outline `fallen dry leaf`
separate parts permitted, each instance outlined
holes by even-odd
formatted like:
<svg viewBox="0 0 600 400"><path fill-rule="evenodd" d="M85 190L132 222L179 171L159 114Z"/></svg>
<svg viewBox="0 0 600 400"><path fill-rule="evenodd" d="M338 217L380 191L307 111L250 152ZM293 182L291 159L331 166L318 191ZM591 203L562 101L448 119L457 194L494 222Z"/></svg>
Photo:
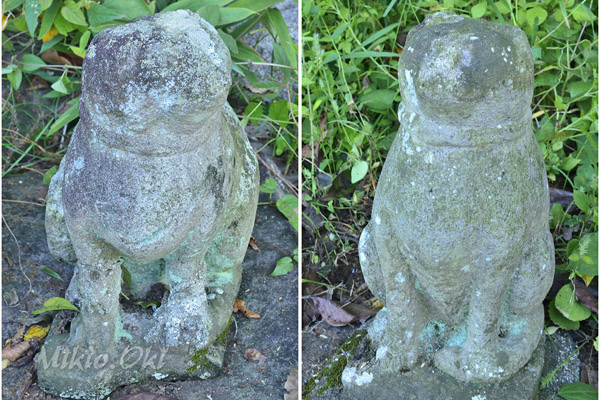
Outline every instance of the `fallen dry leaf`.
<svg viewBox="0 0 600 400"><path fill-rule="evenodd" d="M367 319L376 315L379 310L369 308L363 305L359 304L350 303L343 307L343 309L356 317L361 323L365 323Z"/></svg>
<svg viewBox="0 0 600 400"><path fill-rule="evenodd" d="M258 251L259 251L259 248L257 243L254 237L251 236L249 243L249 245L253 250Z"/></svg>
<svg viewBox="0 0 600 400"><path fill-rule="evenodd" d="M238 299L236 299L233 306L233 312L235 313L240 312L247 318L252 319L256 319L260 318L260 314L252 311L248 309L247 308L244 303L244 300Z"/></svg>
<svg viewBox="0 0 600 400"><path fill-rule="evenodd" d="M70 60L65 57L64 57L58 53L55 49L50 49L43 52L41 56L42 60L49 64L54 65L73 65Z"/></svg>
<svg viewBox="0 0 600 400"><path fill-rule="evenodd" d="M28 341L29 339L36 338L42 339L46 336L50 328L50 326L46 327L42 327L38 325L33 325L24 336L24 341Z"/></svg>
<svg viewBox="0 0 600 400"><path fill-rule="evenodd" d="M2 369L4 369L8 366L10 361L6 359L3 359L2 362Z"/></svg>
<svg viewBox="0 0 600 400"><path fill-rule="evenodd" d="M32 347L33 342L38 342L40 338L32 338L31 340L25 341L18 343L13 346L5 346L2 350L2 358L10 361L14 361L19 358Z"/></svg>
<svg viewBox="0 0 600 400"><path fill-rule="evenodd" d="M253 348L249 348L245 350L244 356L248 361L253 362L259 363L259 365L263 365L266 359L266 357L258 350Z"/></svg>
<svg viewBox="0 0 600 400"><path fill-rule="evenodd" d="M289 375L284 385L284 387L288 393L284 393L284 400L298 400L298 367L294 366L291 370Z"/></svg>
<svg viewBox="0 0 600 400"><path fill-rule="evenodd" d="M272 89L262 88L257 88L253 86L247 81L245 81L244 86L247 89L252 93L262 95L266 94L273 91Z"/></svg>
<svg viewBox="0 0 600 400"><path fill-rule="evenodd" d="M582 304L589 309L597 314L598 314L598 300L589 290L585 285L578 280L575 280L575 290L577 297Z"/></svg>
<svg viewBox="0 0 600 400"><path fill-rule="evenodd" d="M318 297L309 297L314 303L317 309L323 318L329 325L334 326L344 326L358 319L353 315L341 308L337 302L324 298Z"/></svg>

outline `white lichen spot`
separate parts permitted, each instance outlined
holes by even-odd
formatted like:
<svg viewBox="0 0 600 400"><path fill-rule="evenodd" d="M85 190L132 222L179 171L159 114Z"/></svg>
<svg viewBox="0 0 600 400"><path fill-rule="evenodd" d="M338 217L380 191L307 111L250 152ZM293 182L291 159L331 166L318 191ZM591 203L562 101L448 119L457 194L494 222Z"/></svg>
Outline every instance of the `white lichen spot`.
<svg viewBox="0 0 600 400"><path fill-rule="evenodd" d="M402 272L401 271L397 273L394 279L395 279L396 282L400 284L405 283L406 280Z"/></svg>
<svg viewBox="0 0 600 400"><path fill-rule="evenodd" d="M377 214L375 217L375 223L378 225L382 224L381 223L381 219Z"/></svg>
<svg viewBox="0 0 600 400"><path fill-rule="evenodd" d="M492 196L490 195L489 194L488 199L492 199Z"/></svg>
<svg viewBox="0 0 600 400"><path fill-rule="evenodd" d="M360 253L359 257L361 262L365 262L366 261L366 257L364 253L360 252Z"/></svg>
<svg viewBox="0 0 600 400"><path fill-rule="evenodd" d="M373 380L373 376L370 372L365 372L361 374L357 374L355 366L350 368L347 368L343 371L342 376L342 381L348 384L353 383L359 386L365 385L369 383Z"/></svg>
<svg viewBox="0 0 600 400"><path fill-rule="evenodd" d="M505 57L503 58L504 62L508 62L507 58Z"/></svg>
<svg viewBox="0 0 600 400"><path fill-rule="evenodd" d="M224 292L221 288L217 288L216 290L217 294L221 295L225 293Z"/></svg>
<svg viewBox="0 0 600 400"><path fill-rule="evenodd" d="M500 181L502 180L502 177L500 176L498 176L497 180Z"/></svg>
<svg viewBox="0 0 600 400"><path fill-rule="evenodd" d="M413 181L411 181L411 186L415 187L413 186L415 186L415 182Z"/></svg>
<svg viewBox="0 0 600 400"><path fill-rule="evenodd" d="M417 152L421 152L422 150L423 149L419 146L416 146L416 148Z"/></svg>
<svg viewBox="0 0 600 400"><path fill-rule="evenodd" d="M168 374L162 374L157 372L152 375L156 380L160 380L165 378L168 377Z"/></svg>
<svg viewBox="0 0 600 400"><path fill-rule="evenodd" d="M76 170L79 170L83 168L85 163L84 161L84 157L82 156L80 156L74 161L73 166Z"/></svg>
<svg viewBox="0 0 600 400"><path fill-rule="evenodd" d="M497 127L497 129L501 129L502 127L502 125L498 124Z"/></svg>
<svg viewBox="0 0 600 400"><path fill-rule="evenodd" d="M407 51L411 52L412 54L414 51L414 50L410 45L407 49Z"/></svg>
<svg viewBox="0 0 600 400"><path fill-rule="evenodd" d="M543 264L542 266L542 270L545 270L546 268L546 264Z"/></svg>
<svg viewBox="0 0 600 400"><path fill-rule="evenodd" d="M470 265L466 264L468 265L463 266L461 269L462 271L467 272L469 271L470 267Z"/></svg>
<svg viewBox="0 0 600 400"><path fill-rule="evenodd" d="M486 400L488 399L484 396L478 395L471 397L471 400Z"/></svg>
<svg viewBox="0 0 600 400"><path fill-rule="evenodd" d="M481 293L480 291L476 291L476 297L480 297Z"/></svg>
<svg viewBox="0 0 600 400"><path fill-rule="evenodd" d="M471 36L470 39L472 41L473 41L480 39L476 36Z"/></svg>
<svg viewBox="0 0 600 400"><path fill-rule="evenodd" d="M519 70L520 73L523 73L525 70L522 66Z"/></svg>
<svg viewBox="0 0 600 400"><path fill-rule="evenodd" d="M491 259L490 257L486 257L485 259L488 263L489 261L490 263Z"/></svg>
<svg viewBox="0 0 600 400"><path fill-rule="evenodd" d="M434 261L435 263L439 263L439 259L435 259Z"/></svg>
<svg viewBox="0 0 600 400"><path fill-rule="evenodd" d="M382 346L378 348L376 354L376 360L379 360L384 358L388 350L388 347L386 346Z"/></svg>
<svg viewBox="0 0 600 400"><path fill-rule="evenodd" d="M511 50L510 44L508 47L507 45L507 51L510 52Z"/></svg>
<svg viewBox="0 0 600 400"><path fill-rule="evenodd" d="M494 53L495 51L495 50L492 46L491 48L491 52Z"/></svg>
<svg viewBox="0 0 600 400"><path fill-rule="evenodd" d="M511 86L513 82L512 79L509 79L508 82Z"/></svg>
<svg viewBox="0 0 600 400"><path fill-rule="evenodd" d="M411 331L407 331L405 334L408 339L411 339L413 336L413 332Z"/></svg>

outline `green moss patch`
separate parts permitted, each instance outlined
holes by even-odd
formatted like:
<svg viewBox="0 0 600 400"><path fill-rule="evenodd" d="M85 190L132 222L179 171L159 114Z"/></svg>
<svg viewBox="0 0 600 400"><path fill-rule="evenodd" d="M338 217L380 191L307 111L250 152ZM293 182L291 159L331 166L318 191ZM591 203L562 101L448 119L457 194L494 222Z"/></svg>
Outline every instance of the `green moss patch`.
<svg viewBox="0 0 600 400"><path fill-rule="evenodd" d="M340 388L342 385L341 377L349 359L354 355L359 345L367 335L367 330L358 330L351 335L339 348L335 350L333 354L329 359L329 363L319 371L316 375L311 377L304 386L303 395L303 399L310 400L313 392L316 388L316 395L322 395L328 390L334 388Z"/></svg>

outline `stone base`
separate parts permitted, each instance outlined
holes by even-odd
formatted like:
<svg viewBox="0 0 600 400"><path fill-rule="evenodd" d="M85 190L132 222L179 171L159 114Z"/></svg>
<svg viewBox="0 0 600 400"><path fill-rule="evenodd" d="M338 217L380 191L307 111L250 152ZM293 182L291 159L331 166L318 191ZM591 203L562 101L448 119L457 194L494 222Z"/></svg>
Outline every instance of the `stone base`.
<svg viewBox="0 0 600 400"><path fill-rule="evenodd" d="M101 400L119 386L151 379L173 381L173 380L206 379L218 375L221 371L225 351L228 326L214 344L202 349L197 349L192 346L164 346L148 343L141 337L122 338L109 348L94 348L74 347L67 344L68 334L49 335L41 349L38 361L38 384L44 391L63 397L90 400Z"/></svg>
<svg viewBox="0 0 600 400"><path fill-rule="evenodd" d="M388 400L392 399L415 400L537 400L541 373L544 363L544 343L541 341L529 362L516 374L507 380L496 384L476 384L459 381L437 369L431 362L419 366L408 372L399 374L380 373L371 366L369 359L350 360L342 376L342 382L344 386L341 399L346 400Z"/></svg>

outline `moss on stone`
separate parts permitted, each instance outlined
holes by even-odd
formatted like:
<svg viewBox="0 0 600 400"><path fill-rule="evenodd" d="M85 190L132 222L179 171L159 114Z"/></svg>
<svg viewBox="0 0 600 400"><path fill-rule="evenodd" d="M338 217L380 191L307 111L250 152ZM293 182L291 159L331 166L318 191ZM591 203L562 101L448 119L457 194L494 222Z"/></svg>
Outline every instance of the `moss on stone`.
<svg viewBox="0 0 600 400"><path fill-rule="evenodd" d="M191 372L193 372L200 368L201 369L206 369L216 371L220 370L221 366L215 364L209 359L208 355L211 346L209 346L204 348L197 350L191 358L194 365L188 369ZM222 332L217 338L215 342L212 346L217 345L226 346L227 342L227 336L229 328L233 320L233 316L231 316L225 328Z"/></svg>
<svg viewBox="0 0 600 400"><path fill-rule="evenodd" d="M329 363L318 372L317 375L311 377L304 386L302 399L310 400L313 392L316 388L316 395L323 395L327 390L335 388L340 388L342 385L341 377L349 359L354 355L359 345L367 335L367 331L363 329L355 332L339 347L335 350L333 354L329 359Z"/></svg>

